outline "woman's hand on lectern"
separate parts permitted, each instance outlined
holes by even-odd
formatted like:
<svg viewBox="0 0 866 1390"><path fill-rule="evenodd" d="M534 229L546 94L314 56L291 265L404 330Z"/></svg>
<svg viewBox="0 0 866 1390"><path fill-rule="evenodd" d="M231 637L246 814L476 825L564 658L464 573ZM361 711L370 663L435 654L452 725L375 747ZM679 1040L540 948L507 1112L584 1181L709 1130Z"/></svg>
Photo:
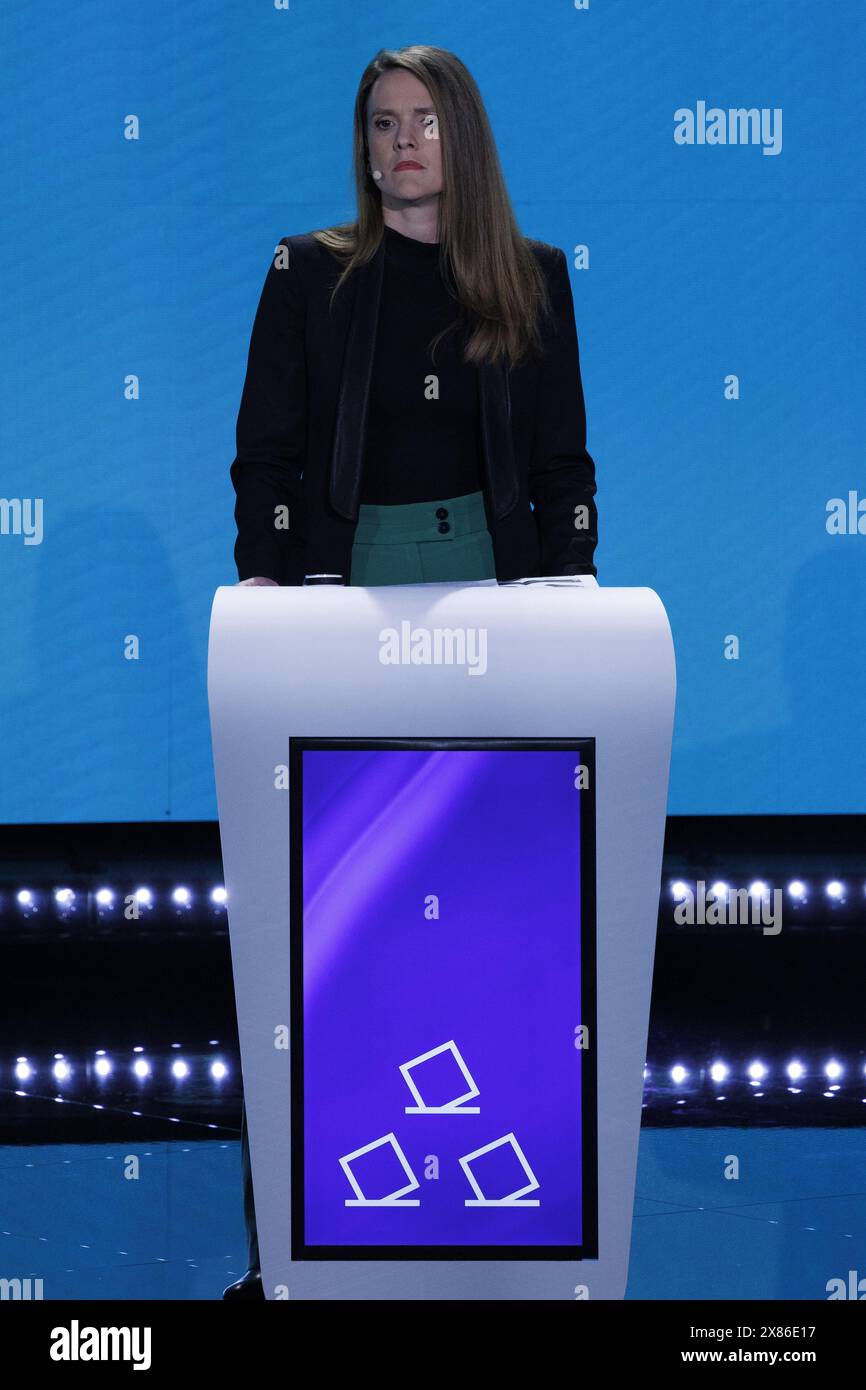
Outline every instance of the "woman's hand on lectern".
<svg viewBox="0 0 866 1390"><path fill-rule="evenodd" d="M239 586L278 586L278 582L266 577L257 576L249 578L239 582Z"/></svg>

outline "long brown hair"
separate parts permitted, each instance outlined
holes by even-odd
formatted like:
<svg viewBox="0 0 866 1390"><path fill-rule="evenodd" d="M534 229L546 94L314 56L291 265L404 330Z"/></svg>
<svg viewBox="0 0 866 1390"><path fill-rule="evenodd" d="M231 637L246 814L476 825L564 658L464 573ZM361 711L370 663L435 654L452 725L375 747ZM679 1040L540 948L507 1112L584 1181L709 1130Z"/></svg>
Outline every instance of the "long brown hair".
<svg viewBox="0 0 866 1390"><path fill-rule="evenodd" d="M439 202L440 268L458 303L460 316L469 331L463 357L466 362L495 361L507 356L510 366L541 349L539 318L550 309L545 278L527 241L519 231L503 177L490 124L475 80L462 62L450 51L426 45L413 45L398 50L379 50L363 72L354 105L353 160L358 219L313 232L315 239L346 264L333 290L332 300L352 272L375 254L385 234L381 195L367 167L366 108L371 88L380 75L392 69L408 69L427 87L436 110L441 141L443 187Z"/></svg>

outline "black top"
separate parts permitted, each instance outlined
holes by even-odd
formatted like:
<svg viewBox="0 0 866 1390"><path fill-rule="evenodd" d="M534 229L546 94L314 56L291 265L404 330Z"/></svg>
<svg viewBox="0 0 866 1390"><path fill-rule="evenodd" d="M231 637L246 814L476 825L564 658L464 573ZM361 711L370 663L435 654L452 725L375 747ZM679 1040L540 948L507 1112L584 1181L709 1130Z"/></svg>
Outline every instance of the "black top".
<svg viewBox="0 0 866 1390"><path fill-rule="evenodd" d="M302 585L307 573L349 574L354 533L353 504L362 482L364 416L376 326L368 316L370 275L362 276L355 303L362 308L353 334L344 318L338 333L330 301L334 286L335 258L309 233L281 239L289 254L287 269L270 259L253 326L236 432L237 447L230 474L235 493L236 559L239 580L262 575L283 584ZM586 420L568 262L563 250L535 240L530 244L551 296L552 318L544 333L543 358L533 373L516 371L511 379L510 409L498 369L485 363L476 370L480 386L488 380L495 389L478 392L483 436L490 439L492 468L483 489L499 580L566 574L597 574L592 558L598 542L595 463L586 446ZM577 506L587 508L588 526L575 527ZM440 413L445 402L424 402ZM413 243L412 251L425 255L425 246ZM290 527L280 524L288 506ZM340 445L334 470L336 430ZM446 490L454 483L438 475ZM321 404L338 403L337 413ZM439 455L440 468L451 461Z"/></svg>
<svg viewBox="0 0 866 1390"><path fill-rule="evenodd" d="M445 285L439 269L440 244L417 241L385 225L385 259L376 344L369 394L366 446L360 501L369 504L400 504L461 496L483 489L477 369L461 360L466 331L452 328L435 346L435 361L428 346L433 336L457 319L459 306Z"/></svg>

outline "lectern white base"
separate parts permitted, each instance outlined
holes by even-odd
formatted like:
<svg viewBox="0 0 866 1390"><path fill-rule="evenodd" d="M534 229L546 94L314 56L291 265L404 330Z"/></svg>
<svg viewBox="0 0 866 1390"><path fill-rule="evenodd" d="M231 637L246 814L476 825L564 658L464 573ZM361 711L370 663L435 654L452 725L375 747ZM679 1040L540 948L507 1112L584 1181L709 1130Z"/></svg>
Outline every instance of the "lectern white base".
<svg viewBox="0 0 866 1390"><path fill-rule="evenodd" d="M214 598L210 635L209 694L225 879L263 1282L267 1297L299 1299L620 1299L625 1292L676 686L673 645L663 605L650 589L481 584L383 587L221 587Z"/></svg>

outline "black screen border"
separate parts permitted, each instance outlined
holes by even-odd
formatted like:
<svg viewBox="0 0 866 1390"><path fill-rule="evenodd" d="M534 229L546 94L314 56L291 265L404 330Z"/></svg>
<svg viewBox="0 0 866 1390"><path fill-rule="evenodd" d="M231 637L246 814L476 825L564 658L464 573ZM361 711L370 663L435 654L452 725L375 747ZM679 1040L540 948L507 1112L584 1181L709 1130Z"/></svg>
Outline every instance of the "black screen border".
<svg viewBox="0 0 866 1390"><path fill-rule="evenodd" d="M595 738L424 737L322 738L295 736L289 738L290 971L291 975L290 1024L291 1060L291 1257L292 1261L369 1260L410 1261L449 1260L453 1261L578 1260L598 1258L597 1023L597 960ZM305 1231L303 948L303 753L309 750L400 750L575 751L588 768L589 786L581 790L580 840L581 924L581 983L580 1020L589 1026L590 1046L583 1051L581 1086L582 1219L583 1241L581 1245L553 1246L307 1245Z"/></svg>

